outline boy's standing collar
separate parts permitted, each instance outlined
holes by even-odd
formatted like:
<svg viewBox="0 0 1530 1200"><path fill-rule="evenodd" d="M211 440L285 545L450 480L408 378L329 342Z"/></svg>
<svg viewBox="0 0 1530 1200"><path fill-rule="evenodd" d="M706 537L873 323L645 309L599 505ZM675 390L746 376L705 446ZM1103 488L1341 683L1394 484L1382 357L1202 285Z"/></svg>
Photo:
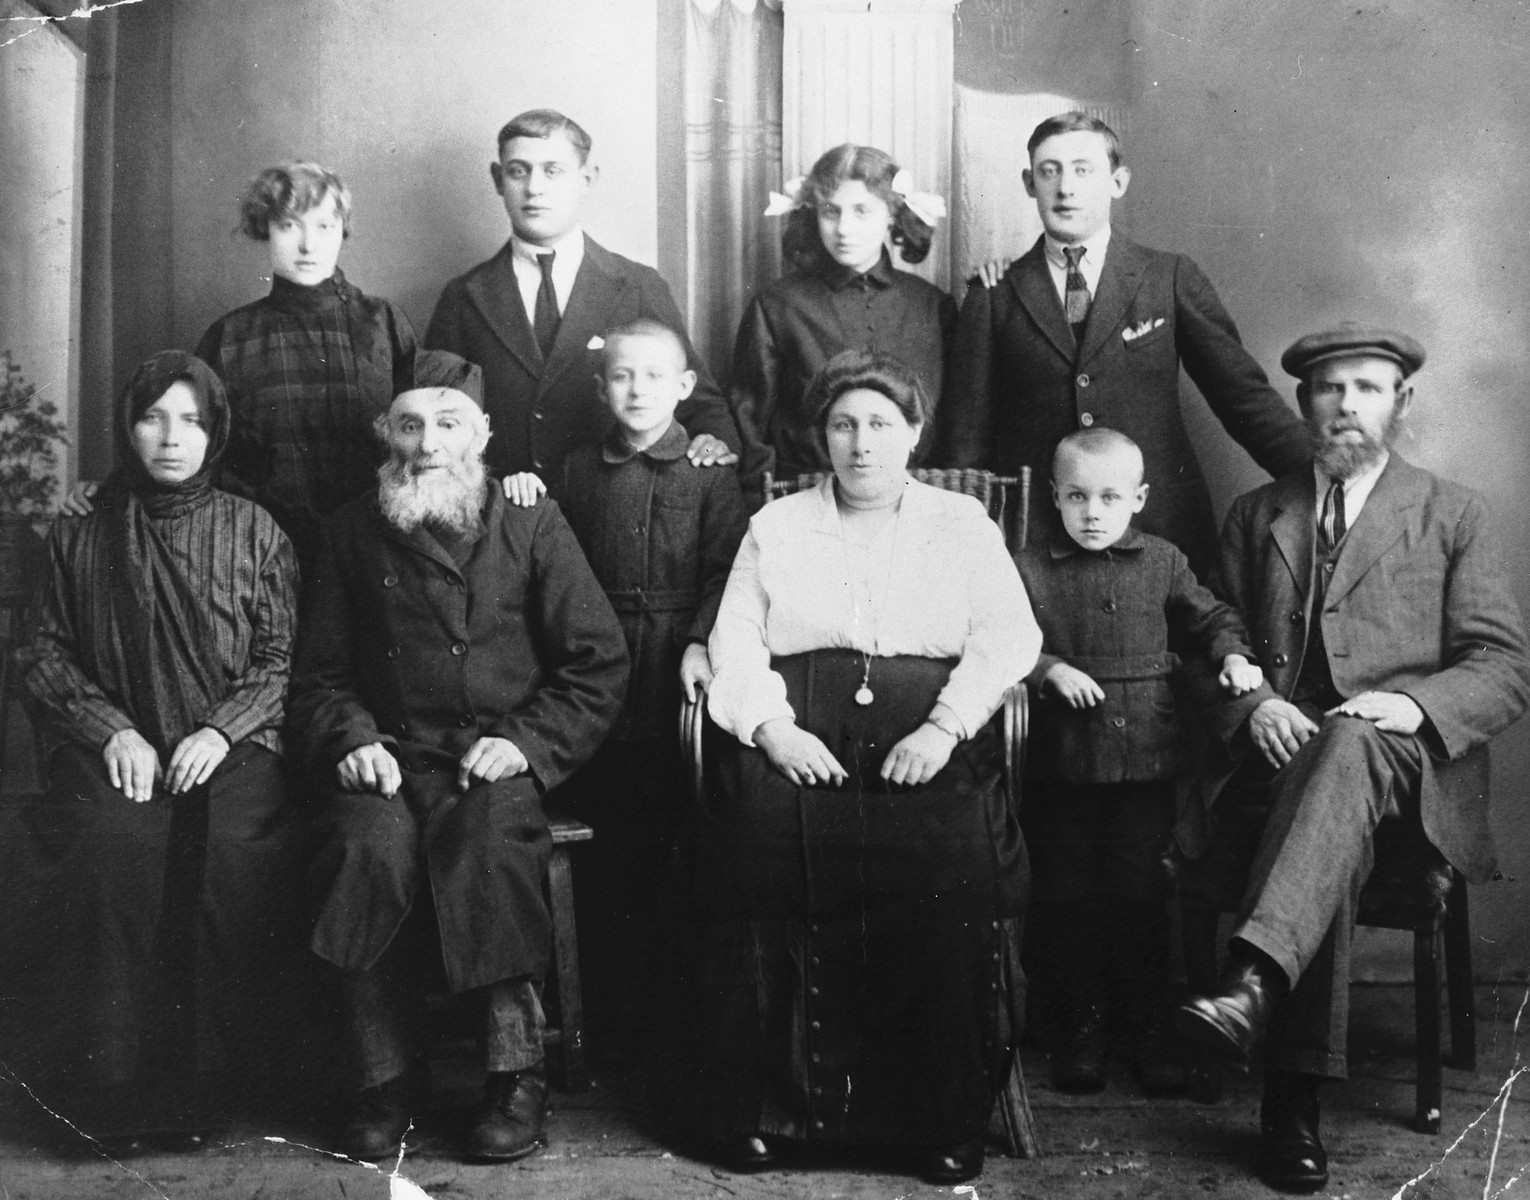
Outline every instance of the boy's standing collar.
<svg viewBox="0 0 1530 1200"><path fill-rule="evenodd" d="M674 461L684 456L689 445L689 435L678 420L672 420L665 431L653 444L641 450L634 449L625 441L620 424L614 425L602 445L602 460L611 464L624 463L641 454L658 461Z"/></svg>
<svg viewBox="0 0 1530 1200"><path fill-rule="evenodd" d="M1140 551L1146 544L1143 536L1133 524L1115 543L1099 551L1088 550L1074 541L1066 532L1061 530L1054 532L1049 542L1049 556L1055 560L1062 559L1082 554L1103 554L1115 551Z"/></svg>

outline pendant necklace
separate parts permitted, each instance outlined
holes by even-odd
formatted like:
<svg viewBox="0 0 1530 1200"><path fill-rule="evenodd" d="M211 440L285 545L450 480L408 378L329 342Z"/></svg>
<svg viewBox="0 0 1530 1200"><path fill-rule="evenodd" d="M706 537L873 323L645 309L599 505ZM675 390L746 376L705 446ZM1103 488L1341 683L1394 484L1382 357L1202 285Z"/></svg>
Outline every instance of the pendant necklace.
<svg viewBox="0 0 1530 1200"><path fill-rule="evenodd" d="M885 608L897 549L896 538L898 523L901 518L901 495L892 522L891 545L889 551L887 568L883 583L881 606L872 610L869 583L871 563L871 548L881 531L876 531L866 545L867 591L868 607L877 618L871 634L872 650L876 649L877 633L881 615ZM859 632L860 620L858 593L851 564L849 540L841 513L840 528L845 557L847 585L852 603L852 613L855 629ZM865 708L873 703L876 698L868 683L873 653L862 650L865 662L861 684L852 696L856 704Z"/></svg>

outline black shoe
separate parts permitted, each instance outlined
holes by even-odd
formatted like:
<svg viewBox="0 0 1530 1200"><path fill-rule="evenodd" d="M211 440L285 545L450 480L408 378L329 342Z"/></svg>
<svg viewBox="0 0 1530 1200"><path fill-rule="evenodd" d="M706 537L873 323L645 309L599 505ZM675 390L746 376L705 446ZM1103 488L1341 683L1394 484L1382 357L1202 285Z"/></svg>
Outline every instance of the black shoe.
<svg viewBox="0 0 1530 1200"><path fill-rule="evenodd" d="M1107 1044L1104 1013L1099 1007L1090 1005L1076 1011L1062 1040L1053 1052L1051 1070L1053 1086L1060 1091L1077 1094L1098 1092L1104 1088L1106 1081L1106 1056Z"/></svg>
<svg viewBox="0 0 1530 1200"><path fill-rule="evenodd" d="M935 1150L920 1169L920 1175L928 1183L939 1185L952 1185L962 1183L975 1178L982 1173L985 1159L983 1139L979 1137L954 1146Z"/></svg>
<svg viewBox="0 0 1530 1200"><path fill-rule="evenodd" d="M469 1136L469 1153L473 1158L504 1161L522 1158L545 1144L543 1132L547 1090L545 1062L540 1062L519 1072L490 1072L486 1082L484 1100Z"/></svg>
<svg viewBox="0 0 1530 1200"><path fill-rule="evenodd" d="M736 1173L745 1174L758 1172L776 1165L776 1156L764 1139L759 1134L735 1135L723 1145L719 1157L723 1166Z"/></svg>
<svg viewBox="0 0 1530 1200"><path fill-rule="evenodd" d="M1182 1092L1187 1086L1187 1076L1184 1049L1181 1043L1165 1025L1158 1023L1149 1023L1138 1033L1134 1053L1134 1066L1140 1087L1145 1095L1167 1095Z"/></svg>
<svg viewBox="0 0 1530 1200"><path fill-rule="evenodd" d="M1181 1035L1192 1042L1236 1063L1246 1064L1262 1037L1275 1004L1285 991L1285 979L1277 968L1246 960L1230 965L1220 992L1207 997L1192 997L1177 1008L1174 1014L1174 1026Z"/></svg>
<svg viewBox="0 0 1530 1200"><path fill-rule="evenodd" d="M351 1158L372 1162L399 1153L422 1090L417 1072L407 1071L380 1085L364 1089L359 1093L352 1117L340 1134L340 1149Z"/></svg>
<svg viewBox="0 0 1530 1200"><path fill-rule="evenodd" d="M1311 1192L1325 1186L1329 1179L1327 1155L1319 1134L1318 1078L1313 1076L1274 1071L1267 1074L1261 1109L1261 1137L1259 1149L1259 1172L1264 1181L1277 1190L1292 1192Z"/></svg>

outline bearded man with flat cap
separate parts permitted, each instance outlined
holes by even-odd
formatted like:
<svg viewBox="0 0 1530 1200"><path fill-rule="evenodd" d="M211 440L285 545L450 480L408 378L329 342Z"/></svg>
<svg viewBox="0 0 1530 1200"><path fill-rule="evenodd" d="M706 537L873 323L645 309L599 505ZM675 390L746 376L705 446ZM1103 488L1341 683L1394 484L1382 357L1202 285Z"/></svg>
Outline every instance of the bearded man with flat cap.
<svg viewBox="0 0 1530 1200"><path fill-rule="evenodd" d="M330 788L315 812L318 849L309 877L318 915L310 946L341 972L342 1016L361 1091L340 1141L347 1154L368 1160L395 1153L425 1094L424 1066L414 1028L424 985L443 973L450 990L481 995L488 1082L467 1146L475 1159L514 1159L540 1146L546 1093L540 993L550 954L551 927L542 889L551 843L541 798L593 755L621 710L629 660L620 625L555 503L516 508L486 482L483 454L490 435L478 368L446 352L425 352L417 362L414 387L398 395L376 426L389 451L377 491L340 509L326 524L301 626L289 721L310 776Z"/></svg>
<svg viewBox="0 0 1530 1200"><path fill-rule="evenodd" d="M1470 882L1490 879L1496 861L1488 817L1488 741L1518 719L1530 701L1525 635L1483 500L1475 492L1408 463L1392 447L1414 397L1409 379L1425 360L1424 348L1406 334L1350 323L1298 339L1283 355L1313 440L1316 464L1238 498L1227 517L1221 544L1220 587L1247 622L1267 683L1222 707L1219 732L1230 754L1204 781L1208 806L1231 778L1269 779L1270 811L1249 878L1220 992L1190 999L1175 1015L1183 1035L1234 1060L1244 1060L1268 1033L1260 1147L1261 1174L1282 1190L1313 1190L1327 1183L1327 1158L1319 1132L1318 1084L1345 1077L1349 955L1358 894L1372 866L1372 835L1382 818L1410 823ZM1204 853L1216 809L1190 808L1177 834L1188 857Z"/></svg>

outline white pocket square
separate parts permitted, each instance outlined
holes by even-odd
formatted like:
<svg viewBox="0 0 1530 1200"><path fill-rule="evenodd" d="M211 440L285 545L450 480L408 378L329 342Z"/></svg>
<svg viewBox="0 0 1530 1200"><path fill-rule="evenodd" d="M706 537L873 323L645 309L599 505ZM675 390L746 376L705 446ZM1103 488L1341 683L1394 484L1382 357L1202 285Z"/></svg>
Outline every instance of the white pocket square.
<svg viewBox="0 0 1530 1200"><path fill-rule="evenodd" d="M1164 325L1166 318L1146 319L1135 326L1122 330L1122 339L1127 342L1133 341Z"/></svg>

